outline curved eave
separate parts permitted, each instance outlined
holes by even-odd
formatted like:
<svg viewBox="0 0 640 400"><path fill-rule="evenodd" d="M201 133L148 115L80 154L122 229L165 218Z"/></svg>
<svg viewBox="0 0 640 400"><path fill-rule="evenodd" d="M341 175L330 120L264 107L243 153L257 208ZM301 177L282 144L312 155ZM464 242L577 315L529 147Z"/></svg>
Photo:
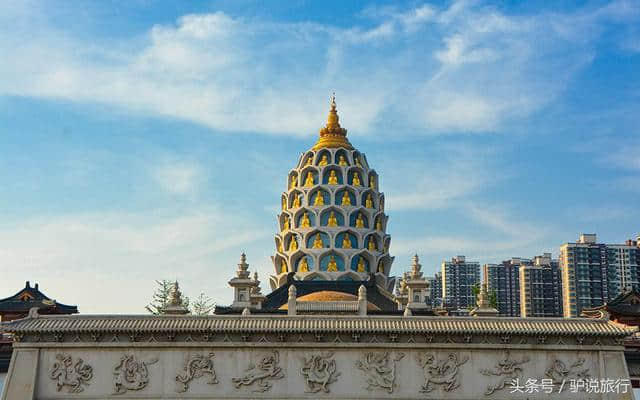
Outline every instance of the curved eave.
<svg viewBox="0 0 640 400"><path fill-rule="evenodd" d="M4 332L17 334L52 333L156 333L163 332L186 333L312 333L317 332L330 333L429 334L454 334L523 335L624 337L636 332L637 328L633 328L603 320L546 318L542 319L451 317L442 317L350 316L272 316L164 316L142 315L70 315L66 316L40 316L36 318L27 318L2 324Z"/></svg>

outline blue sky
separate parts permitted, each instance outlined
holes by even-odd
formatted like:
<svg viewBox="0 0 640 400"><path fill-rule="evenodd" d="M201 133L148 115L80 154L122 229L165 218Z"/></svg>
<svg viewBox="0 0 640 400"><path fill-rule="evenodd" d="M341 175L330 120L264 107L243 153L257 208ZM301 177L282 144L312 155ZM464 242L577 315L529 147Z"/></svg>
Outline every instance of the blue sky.
<svg viewBox="0 0 640 400"><path fill-rule="evenodd" d="M553 2L330 2L294 1L278 2L230 1L175 2L142 0L125 2L92 1L0 1L0 297L14 293L28 280L40 282L42 289L62 302L78 304L82 312L142 312L153 290L154 279L179 279L186 294L195 296L202 291L224 305L231 301L229 281L242 250L267 287L280 193L286 188L286 176L300 153L311 146L327 115L329 94L336 90L339 113L351 140L380 175L390 221L395 275L407 269L411 254L417 251L428 274L433 274L442 260L460 254L484 263L557 251L562 243L575 240L580 232L597 232L601 241L619 243L640 233L640 3L635 1Z"/></svg>

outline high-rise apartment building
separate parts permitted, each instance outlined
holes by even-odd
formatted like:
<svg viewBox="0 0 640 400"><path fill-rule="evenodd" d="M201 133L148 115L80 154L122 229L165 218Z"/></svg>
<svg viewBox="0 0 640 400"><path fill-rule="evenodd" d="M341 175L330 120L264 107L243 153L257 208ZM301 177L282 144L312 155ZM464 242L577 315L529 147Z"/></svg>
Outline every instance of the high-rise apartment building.
<svg viewBox="0 0 640 400"><path fill-rule="evenodd" d="M469 309L475 305L476 299L473 288L478 286L480 282L480 264L477 262L472 262L466 261L465 256L457 256L448 261L443 261L441 266L442 284L443 306L449 308Z"/></svg>
<svg viewBox="0 0 640 400"><path fill-rule="evenodd" d="M550 253L544 253L543 255L534 257L532 265L522 265L519 270L520 317L563 317L562 289L562 277L560 273L559 264L558 260L553 260Z"/></svg>
<svg viewBox="0 0 640 400"><path fill-rule="evenodd" d="M432 307L440 307L443 305L442 282L442 276L441 272L436 272L433 278L428 278L431 284L430 288L431 301Z"/></svg>
<svg viewBox="0 0 640 400"><path fill-rule="evenodd" d="M622 292L638 286L638 265L639 261L637 241L630 240L623 244L607 244L597 243L596 234L581 234L577 243L567 243L561 246L560 263L563 291L563 311L565 317L578 317L583 308L596 307L617 296Z"/></svg>
<svg viewBox="0 0 640 400"><path fill-rule="evenodd" d="M490 295L493 293L496 297L496 306L500 316L520 316L520 267L526 265L533 265L532 260L528 259L514 257L499 264L483 264L483 283L487 284L487 289Z"/></svg>

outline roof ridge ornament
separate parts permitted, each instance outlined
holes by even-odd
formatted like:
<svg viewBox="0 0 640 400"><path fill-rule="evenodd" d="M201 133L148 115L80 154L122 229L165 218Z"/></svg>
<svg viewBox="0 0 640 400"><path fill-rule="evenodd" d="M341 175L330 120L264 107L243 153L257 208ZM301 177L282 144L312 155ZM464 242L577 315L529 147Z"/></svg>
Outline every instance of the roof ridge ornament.
<svg viewBox="0 0 640 400"><path fill-rule="evenodd" d="M320 131L320 137L313 147L313 151L322 148L334 148L343 147L351 150L353 148L347 138L347 130L340 126L335 99L335 91L331 97L330 108L326 125Z"/></svg>

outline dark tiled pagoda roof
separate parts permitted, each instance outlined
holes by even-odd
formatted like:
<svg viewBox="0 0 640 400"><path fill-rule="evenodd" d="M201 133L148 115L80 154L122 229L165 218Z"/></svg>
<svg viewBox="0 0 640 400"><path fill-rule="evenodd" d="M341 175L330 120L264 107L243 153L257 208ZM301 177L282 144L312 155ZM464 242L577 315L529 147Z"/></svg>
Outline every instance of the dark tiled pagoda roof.
<svg viewBox="0 0 640 400"><path fill-rule="evenodd" d="M605 312L611 315L612 318L618 317L622 317L640 319L640 292L633 288L631 291L623 292L614 299L598 307L583 309L582 315L586 317L599 318L601 314Z"/></svg>
<svg viewBox="0 0 640 400"><path fill-rule="evenodd" d="M71 314L78 313L77 306L61 304L56 301L49 298L39 290L38 284L32 287L27 280L25 287L14 295L0 300L0 314L17 314L22 313L27 314L31 308L37 307L40 314Z"/></svg>

